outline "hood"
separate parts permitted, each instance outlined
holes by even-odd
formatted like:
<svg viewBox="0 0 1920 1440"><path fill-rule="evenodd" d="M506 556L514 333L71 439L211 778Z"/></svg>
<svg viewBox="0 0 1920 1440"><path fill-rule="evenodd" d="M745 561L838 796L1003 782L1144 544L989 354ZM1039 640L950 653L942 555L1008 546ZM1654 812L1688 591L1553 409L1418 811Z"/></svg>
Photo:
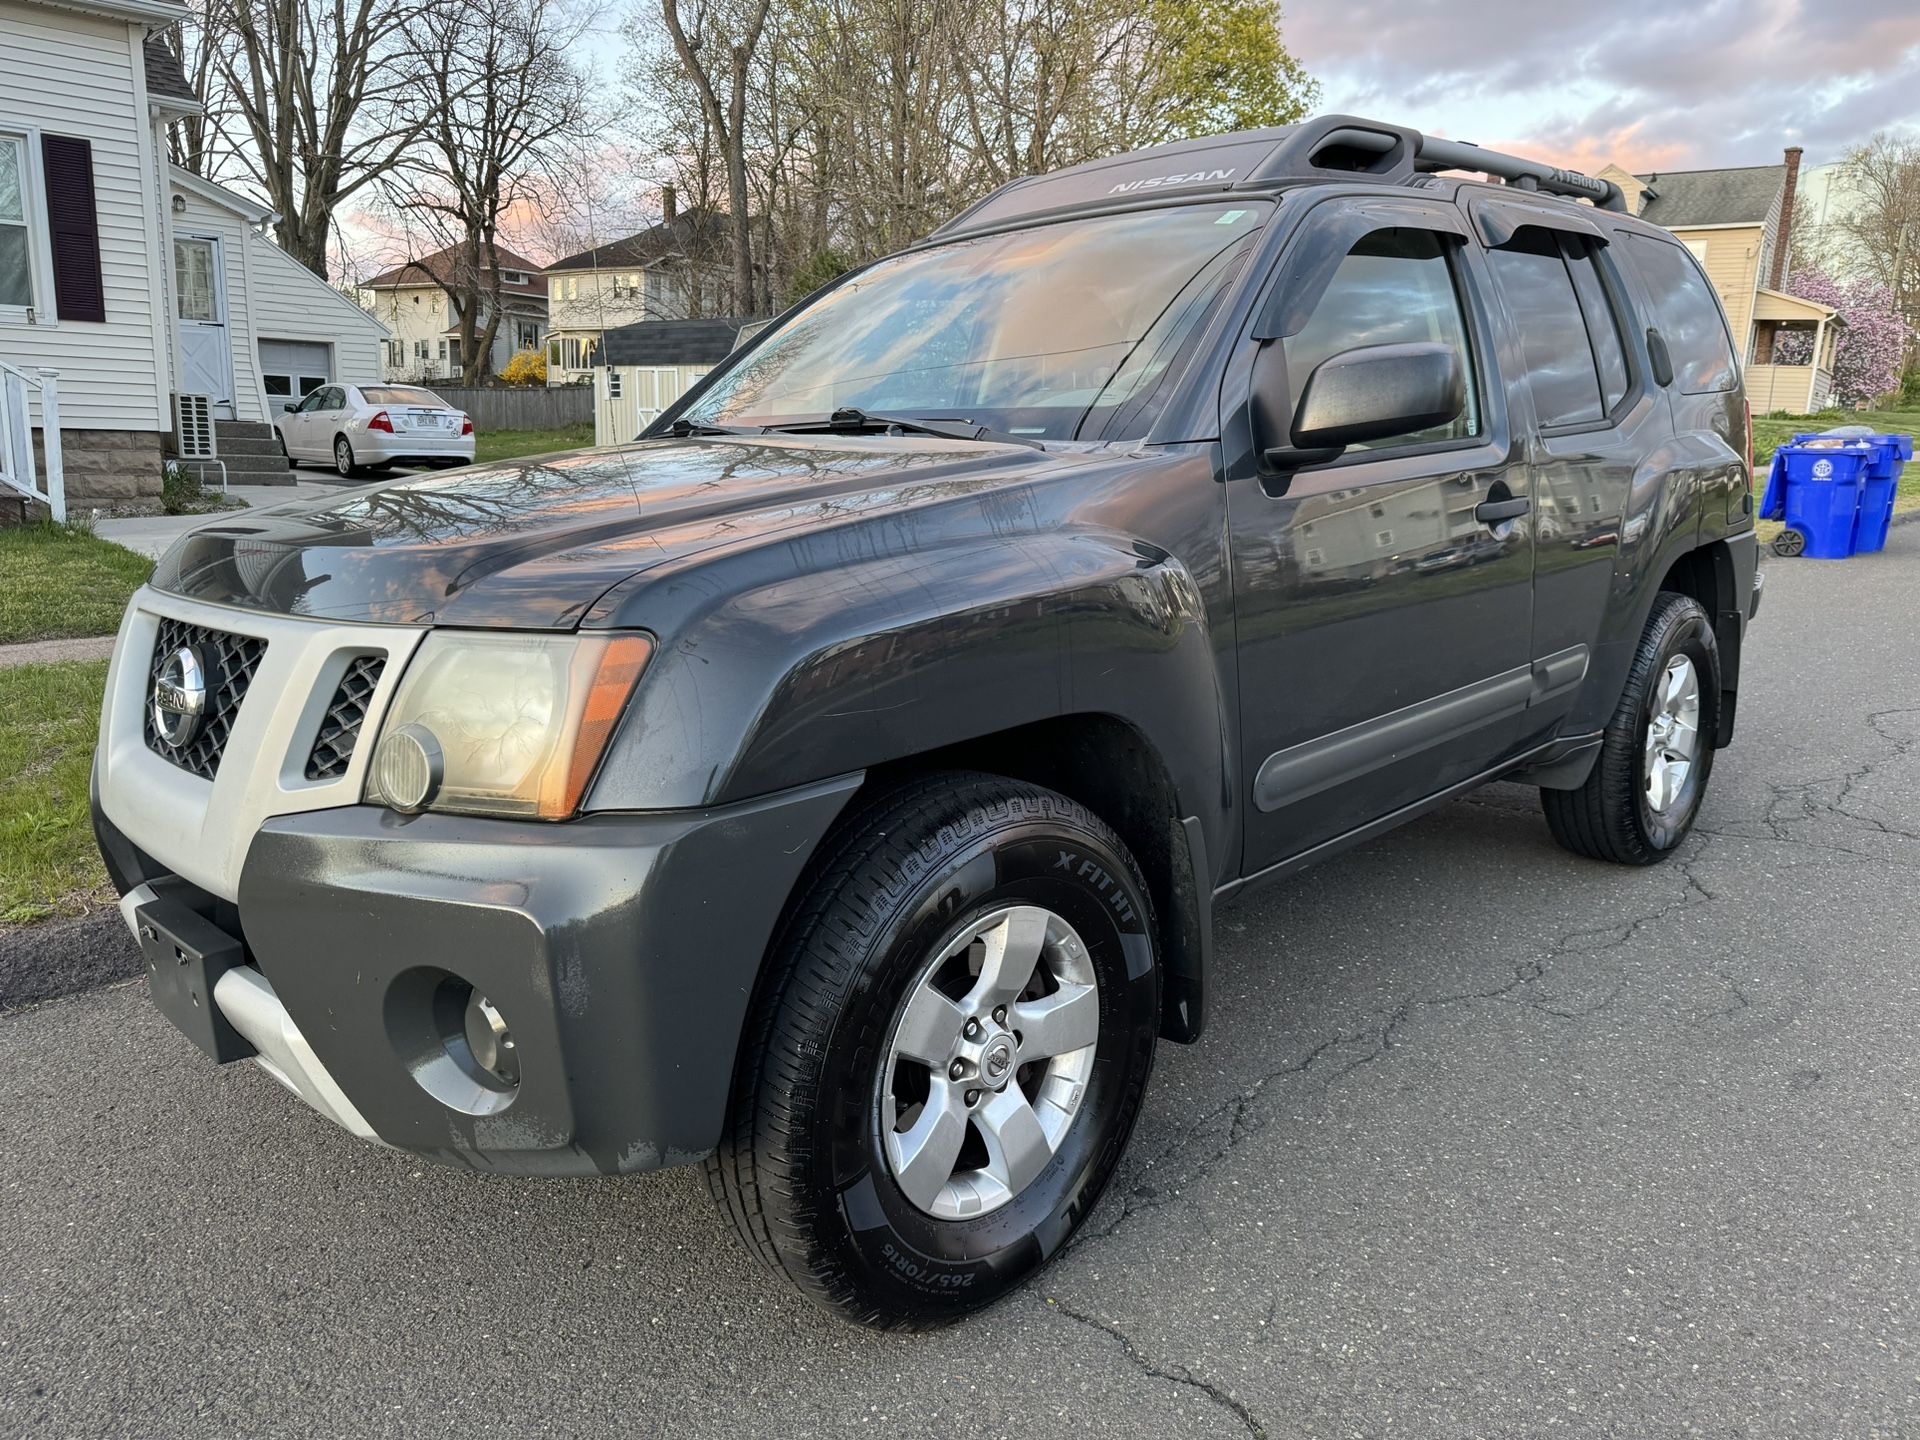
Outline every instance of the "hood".
<svg viewBox="0 0 1920 1440"><path fill-rule="evenodd" d="M161 590L205 601L341 621L541 629L572 629L609 589L650 568L710 548L1017 483L1073 460L1071 456L1017 446L906 436L767 435L749 438L699 437L532 457L248 511L189 532L164 555L151 582Z"/></svg>

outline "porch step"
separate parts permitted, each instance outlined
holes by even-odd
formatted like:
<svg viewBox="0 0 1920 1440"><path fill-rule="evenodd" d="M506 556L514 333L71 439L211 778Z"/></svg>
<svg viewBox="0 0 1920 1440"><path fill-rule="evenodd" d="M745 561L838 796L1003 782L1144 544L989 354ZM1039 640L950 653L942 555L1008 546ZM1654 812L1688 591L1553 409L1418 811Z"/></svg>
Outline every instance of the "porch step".
<svg viewBox="0 0 1920 1440"><path fill-rule="evenodd" d="M221 449L225 450L230 440L272 440L276 433L271 423L218 420L215 424L216 436Z"/></svg>
<svg viewBox="0 0 1920 1440"><path fill-rule="evenodd" d="M249 456L268 456L279 457L281 453L279 442L271 436L259 438L251 437L232 437L219 433L217 440L219 455L231 463L236 457Z"/></svg>

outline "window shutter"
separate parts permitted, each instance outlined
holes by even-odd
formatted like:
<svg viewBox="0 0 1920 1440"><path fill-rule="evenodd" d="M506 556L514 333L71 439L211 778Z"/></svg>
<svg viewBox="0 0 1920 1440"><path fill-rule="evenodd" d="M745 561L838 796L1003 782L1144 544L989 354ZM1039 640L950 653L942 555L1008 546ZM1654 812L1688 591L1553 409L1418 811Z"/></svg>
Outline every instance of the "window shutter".
<svg viewBox="0 0 1920 1440"><path fill-rule="evenodd" d="M86 139L42 134L42 154L58 320L105 322L104 292L90 143Z"/></svg>

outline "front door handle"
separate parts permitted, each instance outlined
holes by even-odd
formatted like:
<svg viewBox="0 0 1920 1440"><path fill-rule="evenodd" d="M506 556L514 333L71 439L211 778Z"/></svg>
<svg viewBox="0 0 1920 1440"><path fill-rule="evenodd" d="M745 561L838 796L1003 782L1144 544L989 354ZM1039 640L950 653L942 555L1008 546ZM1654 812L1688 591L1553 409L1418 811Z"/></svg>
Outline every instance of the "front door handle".
<svg viewBox="0 0 1920 1440"><path fill-rule="evenodd" d="M1490 499L1479 504L1474 512L1476 521L1491 526L1528 514L1531 506L1530 497L1522 496L1509 498Z"/></svg>

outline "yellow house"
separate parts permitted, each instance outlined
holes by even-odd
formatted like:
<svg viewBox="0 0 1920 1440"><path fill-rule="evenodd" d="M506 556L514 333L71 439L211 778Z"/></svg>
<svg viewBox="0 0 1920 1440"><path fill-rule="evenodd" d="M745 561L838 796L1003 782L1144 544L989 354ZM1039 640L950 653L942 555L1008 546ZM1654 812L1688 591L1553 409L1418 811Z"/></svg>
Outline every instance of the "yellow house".
<svg viewBox="0 0 1920 1440"><path fill-rule="evenodd" d="M1784 293L1801 150L1791 146L1780 165L1633 174L1611 164L1600 173L1620 186L1632 212L1673 232L1694 255L1721 297L1743 360L1748 397L1755 412L1813 413L1825 407L1831 395L1833 356L1841 321L1833 309ZM1776 364L1776 341L1783 332L1810 332L1809 364Z"/></svg>

